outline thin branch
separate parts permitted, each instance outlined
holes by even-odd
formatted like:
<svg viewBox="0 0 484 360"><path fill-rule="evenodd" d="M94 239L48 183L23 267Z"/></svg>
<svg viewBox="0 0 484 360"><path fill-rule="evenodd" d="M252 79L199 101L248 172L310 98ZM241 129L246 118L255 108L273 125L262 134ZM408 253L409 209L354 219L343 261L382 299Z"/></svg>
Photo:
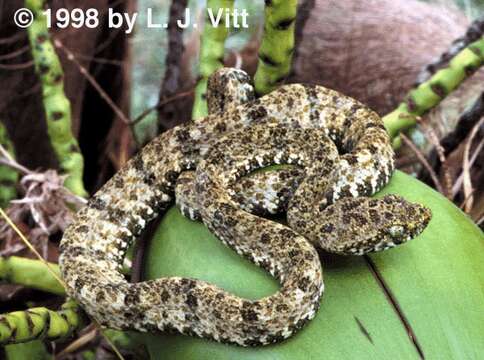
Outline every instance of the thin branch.
<svg viewBox="0 0 484 360"><path fill-rule="evenodd" d="M437 189L440 193L445 194L444 190L435 172L430 165L425 157L422 153L408 137L402 133L400 135L402 140L415 154L420 162L426 169L430 175Z"/></svg>
<svg viewBox="0 0 484 360"><path fill-rule="evenodd" d="M34 60L23 63L17 64L0 64L0 70L4 70L13 71L26 69L34 66Z"/></svg>
<svg viewBox="0 0 484 360"><path fill-rule="evenodd" d="M16 57L21 55L26 52L29 51L30 47L29 45L26 45L17 50L16 50L4 55L0 55L0 60L8 60Z"/></svg>
<svg viewBox="0 0 484 360"><path fill-rule="evenodd" d="M0 144L0 165L7 166L13 169L18 171L25 176L38 177L43 175L41 173L35 172L18 163L8 152L5 147ZM83 205L87 204L87 200L84 198L73 193L65 187L63 187L63 191L67 194L69 198L78 203ZM26 180L24 178L22 181Z"/></svg>
<svg viewBox="0 0 484 360"><path fill-rule="evenodd" d="M20 172L25 175L32 174L32 171L31 171L14 160L13 158L5 148L0 144L0 165L6 166Z"/></svg>
<svg viewBox="0 0 484 360"><path fill-rule="evenodd" d="M477 146L472 157L471 158L469 162L469 167L472 168L480 152L483 150L484 146L484 139L482 139L480 143ZM453 193L453 197L457 196L457 195L461 188L463 183L464 174L462 173L461 173L457 180L456 180L452 189Z"/></svg>
<svg viewBox="0 0 484 360"><path fill-rule="evenodd" d="M131 126L133 126L137 124L141 121L152 112L169 103L177 100L178 99L192 95L193 95L194 91L193 89L183 92L182 92L172 97L159 102L155 105L151 107L150 107L144 111L139 115L131 122Z"/></svg>
<svg viewBox="0 0 484 360"><path fill-rule="evenodd" d="M6 150L4 146L0 144L0 155L5 158L9 160L10 161L14 161L14 160L10 153Z"/></svg>
<svg viewBox="0 0 484 360"><path fill-rule="evenodd" d="M98 328L101 334L112 349L116 355L120 360L124 360L124 358L120 351L118 350L116 346L111 340L104 332L99 324L95 323Z"/></svg>
<svg viewBox="0 0 484 360"><path fill-rule="evenodd" d="M69 354L77 351L81 348L88 344L96 338L98 330L93 322L85 329L82 331L86 333L79 337L71 343L64 349L60 353L56 355L56 359L60 359Z"/></svg>
<svg viewBox="0 0 484 360"><path fill-rule="evenodd" d="M480 227L483 223L484 225L484 216L483 216L477 221L477 225Z"/></svg>
<svg viewBox="0 0 484 360"><path fill-rule="evenodd" d="M470 108L461 114L452 132L450 132L439 141L439 145L432 140L434 147L428 154L429 162L436 173L439 173L442 168L444 175L444 179L447 183L447 178L449 172L448 165L443 162L443 160L459 147L467 137L472 129L484 114L484 91L477 98ZM418 176L421 180L428 183L430 180L424 171L421 171Z"/></svg>
<svg viewBox="0 0 484 360"><path fill-rule="evenodd" d="M10 161L3 158L0 158L0 165L5 166L6 166L12 169L20 172L25 175L28 174L29 174L28 169L27 169L15 162Z"/></svg>
<svg viewBox="0 0 484 360"><path fill-rule="evenodd" d="M80 53L76 53L72 52L77 58L87 60L91 62L93 62L105 65L111 65L115 66L122 67L124 63L123 61L110 59L103 58L92 56L85 55Z"/></svg>
<svg viewBox="0 0 484 360"><path fill-rule="evenodd" d="M464 194L465 198L469 197L469 199L466 203L464 210L468 214L472 209L474 201L473 192L473 186L471 177L470 172L471 168L470 159L470 153L472 144L475 137L480 129L480 127L484 122L484 117L479 122L473 129L471 133L468 141L465 146L464 152L463 171L463 184ZM478 151L473 154L477 157ZM483 143L484 139L480 141Z"/></svg>
<svg viewBox="0 0 484 360"><path fill-rule="evenodd" d="M3 45L12 43L20 41L21 39L26 37L28 33L24 32L15 32L13 35L5 38L0 38L0 45Z"/></svg>
<svg viewBox="0 0 484 360"><path fill-rule="evenodd" d="M419 119L417 121L421 126L424 135L427 139L434 147L435 152L440 162L443 174L443 182L444 194L448 199L452 199L452 180L444 149L440 143L437 135L431 126L427 122L426 124ZM433 161L429 160L429 164L432 168L436 174L435 167L431 166L432 162Z"/></svg>
<svg viewBox="0 0 484 360"><path fill-rule="evenodd" d="M54 42L55 46L61 50L66 54L68 60L72 62L78 67L79 71L93 87L111 108L114 112L121 120L124 123L129 126L131 125L131 121L115 103L105 91L94 78L94 77L90 75L87 69L79 62L71 51L64 46L60 40L56 39Z"/></svg>
<svg viewBox="0 0 484 360"><path fill-rule="evenodd" d="M478 97L471 107L461 115L453 132L450 133L441 140L441 144L445 151L445 155L447 155L454 151L468 135L471 130L475 125L484 115L484 90Z"/></svg>
<svg viewBox="0 0 484 360"><path fill-rule="evenodd" d="M474 188L461 203L459 206L460 209L463 210L464 210L465 207L469 200L470 199L471 199L476 190L475 188Z"/></svg>

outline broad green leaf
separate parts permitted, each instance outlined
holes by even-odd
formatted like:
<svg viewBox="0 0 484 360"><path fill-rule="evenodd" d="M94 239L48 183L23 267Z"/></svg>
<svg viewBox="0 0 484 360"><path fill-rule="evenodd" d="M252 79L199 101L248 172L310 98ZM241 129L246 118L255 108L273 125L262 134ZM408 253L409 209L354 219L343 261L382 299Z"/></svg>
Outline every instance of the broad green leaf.
<svg viewBox="0 0 484 360"><path fill-rule="evenodd" d="M44 344L40 341L33 341L31 342L5 346L5 356L6 360L51 360L53 357L48 353Z"/></svg>
<svg viewBox="0 0 484 360"><path fill-rule="evenodd" d="M431 208L434 217L425 231L418 239L398 248L371 256L371 262L402 311L397 312L365 258L322 255L325 283L326 287L318 316L297 335L282 343L271 346L248 349L180 335L143 335L152 359L188 360L221 359L388 359L420 359L419 354L401 319L403 313L425 358L473 359L484 353L484 313L483 309L484 295L484 237L481 231L454 205L430 188L405 174L397 172L388 186L378 196L388 193L399 193L409 200L419 202ZM145 269L147 279L176 275L201 279L212 282L240 296L254 299L268 295L277 290L277 283L267 274L223 245L202 225L183 218L176 209L171 209L162 220L149 249Z"/></svg>

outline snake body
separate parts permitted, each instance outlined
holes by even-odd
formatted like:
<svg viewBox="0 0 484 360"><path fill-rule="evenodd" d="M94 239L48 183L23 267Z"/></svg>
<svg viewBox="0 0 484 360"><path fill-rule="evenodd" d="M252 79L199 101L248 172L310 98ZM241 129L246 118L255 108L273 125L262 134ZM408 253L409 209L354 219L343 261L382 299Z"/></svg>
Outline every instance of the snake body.
<svg viewBox="0 0 484 360"><path fill-rule="evenodd" d="M315 316L323 289L321 264L315 247L341 254L361 254L385 249L407 241L421 232L431 217L428 210L392 194L378 201L368 197L387 183L393 171L393 152L381 120L376 114L353 99L319 86L287 85L256 100L247 75L237 70L224 69L213 75L209 83L209 117L177 127L153 140L101 189L77 215L75 222L66 230L61 245L60 267L70 295L78 301L90 315L103 325L112 328L145 331L173 331L245 346L270 344L285 339ZM224 243L271 273L281 284L280 290L271 296L253 301L240 298L204 281L174 277L129 284L119 270L127 249L149 221L166 210L172 204L176 188L181 197L188 185L196 190L186 194L186 209L197 212L209 229ZM278 204L263 205L265 200L242 198L236 186L242 181L263 181L277 179L279 191L273 198ZM284 208L287 212L287 226L257 216L253 210L257 203L270 212ZM252 171L273 164L296 164L296 170L284 170L278 176L260 175L244 180ZM287 181L295 171L297 180Z"/></svg>

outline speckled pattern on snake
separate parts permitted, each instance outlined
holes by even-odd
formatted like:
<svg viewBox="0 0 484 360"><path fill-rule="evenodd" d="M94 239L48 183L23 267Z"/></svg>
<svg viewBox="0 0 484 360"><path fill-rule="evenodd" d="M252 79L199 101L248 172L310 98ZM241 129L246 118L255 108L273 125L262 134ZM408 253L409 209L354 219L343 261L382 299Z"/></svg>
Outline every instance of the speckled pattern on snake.
<svg viewBox="0 0 484 360"><path fill-rule="evenodd" d="M429 210L393 194L378 200L369 198L389 181L393 170L393 151L381 120L375 113L356 101L324 87L294 84L282 86L268 95L255 99L248 75L238 70L222 69L210 78L208 95L210 115L203 119L176 127L153 140L101 189L77 215L75 222L65 232L61 245L60 267L70 295L100 324L112 328L145 331L172 331L247 346L270 344L287 338L316 315L323 289L322 268L316 248L340 254L362 254L392 247L413 238L424 229L430 218ZM126 251L147 223L173 204L177 182L181 189L176 192L189 197L185 206L194 208L207 226L221 241L266 270L280 282L280 290L273 295L257 300L248 300L238 297L204 281L177 277L164 278L130 284L119 271ZM277 190L270 186L273 200L247 199L237 186L238 181L251 185L266 181L277 183ZM255 203L273 213L281 200L287 213L287 225L268 220L251 211ZM272 175L258 174L246 177L253 170L274 164L295 164L295 169L281 170ZM187 184L193 184L191 194L184 194Z"/></svg>

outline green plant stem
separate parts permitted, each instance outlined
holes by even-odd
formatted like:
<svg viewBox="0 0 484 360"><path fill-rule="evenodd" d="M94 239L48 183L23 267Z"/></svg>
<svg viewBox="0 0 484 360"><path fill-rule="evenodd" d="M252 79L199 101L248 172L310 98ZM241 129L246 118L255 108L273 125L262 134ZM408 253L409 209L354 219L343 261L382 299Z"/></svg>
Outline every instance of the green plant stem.
<svg viewBox="0 0 484 360"><path fill-rule="evenodd" d="M110 329L103 330L103 335L108 338L117 349L127 351L131 353L134 358L146 359L150 357L146 354L146 351L144 344L144 333L142 333L131 331L122 331Z"/></svg>
<svg viewBox="0 0 484 360"><path fill-rule="evenodd" d="M15 199L17 195L16 187L19 177L18 172L7 166L0 166L0 207L5 208L9 204L10 200ZM0 121L0 143L9 153L14 158L14 152L13 145L8 137L7 131L3 124Z"/></svg>
<svg viewBox="0 0 484 360"><path fill-rule="evenodd" d="M259 59L258 68L255 77L255 88L258 95L262 95L272 91L289 75L291 69L295 38L295 23L297 12L297 0L266 0L264 33L259 51Z"/></svg>
<svg viewBox="0 0 484 360"><path fill-rule="evenodd" d="M0 318L0 344L4 345L6 344L21 343L36 340L47 340L52 341L62 339L69 336L83 325L84 321L83 316L79 307L74 301L67 301L62 307L60 311L53 311L46 308L34 308L23 311L19 311L1 315Z"/></svg>
<svg viewBox="0 0 484 360"><path fill-rule="evenodd" d="M484 62L484 38L479 39L458 53L449 63L448 67L441 69L428 80L409 92L405 101L400 104L397 109L385 116L383 119L385 126L392 139L395 139L401 131L408 130L416 125L417 118L440 103L443 99L462 83L465 79L478 69Z"/></svg>
<svg viewBox="0 0 484 360"><path fill-rule="evenodd" d="M199 78L195 90L195 100L192 115L192 119L198 119L207 115L208 111L206 99L206 93L208 80L209 76L224 65L225 42L230 30L222 23L215 28L211 22L207 11L205 23L201 39L201 43L199 64ZM219 9L233 9L234 4L234 0L207 0L207 10L210 8L216 18ZM225 19L225 12L222 19Z"/></svg>
<svg viewBox="0 0 484 360"><path fill-rule="evenodd" d="M46 0L25 0L25 6L33 12L35 19L32 25L28 28L28 32L36 71L41 81L44 107L49 138L62 170L68 176L65 183L66 187L79 196L87 196L82 180L84 163L77 141L72 132L71 123L71 105L64 92L64 76L62 67L51 40L47 26L46 18L43 12Z"/></svg>
<svg viewBox="0 0 484 360"><path fill-rule="evenodd" d="M28 287L58 295L65 295L65 291L63 286L58 281L51 273L48 267L42 261L13 256L8 258L0 257L0 279L11 283ZM60 273L56 264L49 264L51 269L53 269L60 277Z"/></svg>

